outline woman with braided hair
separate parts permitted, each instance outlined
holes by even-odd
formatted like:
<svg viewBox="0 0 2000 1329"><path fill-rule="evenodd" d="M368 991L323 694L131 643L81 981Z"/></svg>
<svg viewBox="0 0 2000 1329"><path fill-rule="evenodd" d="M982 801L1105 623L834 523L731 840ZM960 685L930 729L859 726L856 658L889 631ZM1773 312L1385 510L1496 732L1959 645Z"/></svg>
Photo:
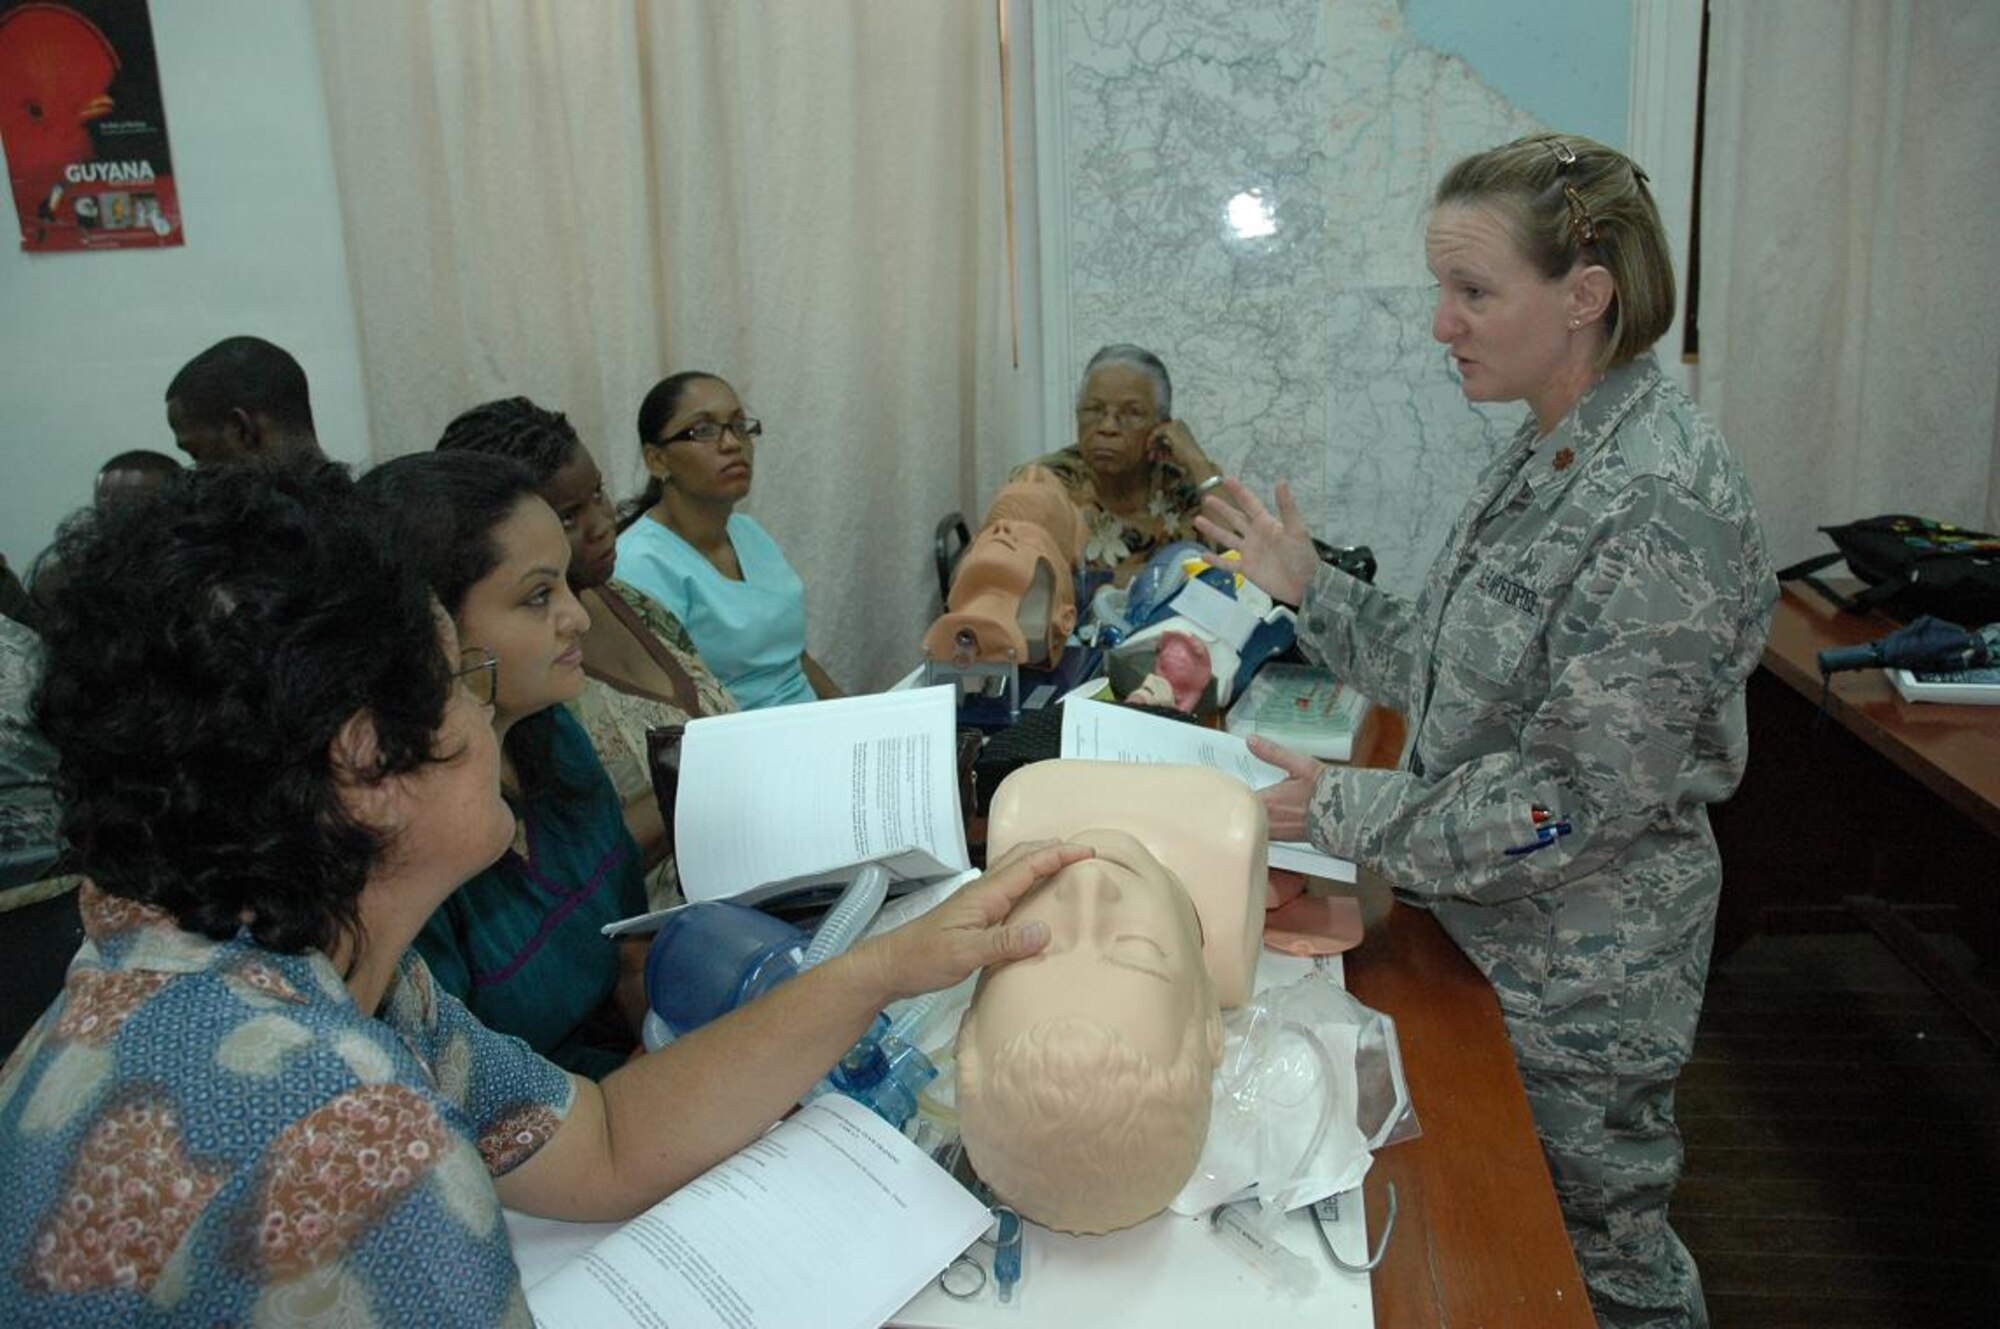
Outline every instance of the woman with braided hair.
<svg viewBox="0 0 2000 1329"><path fill-rule="evenodd" d="M582 637L584 688L567 707L582 727L624 805L627 826L651 865L646 885L654 909L679 900L678 876L650 775L646 735L650 730L739 709L735 699L702 659L680 619L656 599L616 576L616 528L599 468L565 415L518 396L483 403L462 413L447 426L436 448L507 456L532 472L540 494L560 519L572 550L566 579L591 620Z"/></svg>

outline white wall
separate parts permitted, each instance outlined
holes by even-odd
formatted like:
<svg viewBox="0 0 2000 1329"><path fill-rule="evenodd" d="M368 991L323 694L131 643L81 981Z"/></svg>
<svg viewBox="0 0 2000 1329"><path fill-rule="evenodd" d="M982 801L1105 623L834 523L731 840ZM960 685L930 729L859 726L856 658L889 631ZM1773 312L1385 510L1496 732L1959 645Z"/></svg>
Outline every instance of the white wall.
<svg viewBox="0 0 2000 1329"><path fill-rule="evenodd" d="M116 452L139 446L174 453L162 405L165 385L188 358L226 335L263 335L297 355L308 374L320 440L331 457L357 462L369 456L359 357L317 56L306 0L173 0L150 7L187 244L171 249L31 255L20 251L11 200L0 205L0 552L21 569L45 546L61 517L88 500L96 468Z"/></svg>

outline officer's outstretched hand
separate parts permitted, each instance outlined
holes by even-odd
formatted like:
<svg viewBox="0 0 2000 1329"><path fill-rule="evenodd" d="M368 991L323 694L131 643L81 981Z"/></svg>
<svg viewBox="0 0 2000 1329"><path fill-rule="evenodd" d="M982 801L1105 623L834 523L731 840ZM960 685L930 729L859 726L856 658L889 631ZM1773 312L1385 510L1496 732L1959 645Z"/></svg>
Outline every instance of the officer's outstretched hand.
<svg viewBox="0 0 2000 1329"><path fill-rule="evenodd" d="M1224 564L1213 554L1206 556L1212 566L1233 567L1277 601L1296 607L1303 600L1318 566L1318 557L1287 483L1279 482L1276 491L1278 510L1275 515L1238 479L1226 477L1219 491L1209 492L1194 526L1205 538L1225 549L1240 550L1241 564Z"/></svg>

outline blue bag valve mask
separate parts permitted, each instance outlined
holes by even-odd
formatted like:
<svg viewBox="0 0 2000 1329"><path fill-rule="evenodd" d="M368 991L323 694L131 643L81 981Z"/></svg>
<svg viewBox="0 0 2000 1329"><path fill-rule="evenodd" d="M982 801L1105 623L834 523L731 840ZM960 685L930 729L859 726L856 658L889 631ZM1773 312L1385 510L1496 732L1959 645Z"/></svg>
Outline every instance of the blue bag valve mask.
<svg viewBox="0 0 2000 1329"><path fill-rule="evenodd" d="M856 941L879 907L887 886L887 873L872 863L864 868L812 938L797 927L748 906L716 901L693 904L668 915L652 942L644 969L651 1033L656 1020L666 1036L648 1039L649 1046L683 1035L753 999L808 968L839 953ZM808 1098L835 1091L861 1102L898 1129L915 1111L918 1093L938 1073L927 1057L904 1041L885 1015L879 1016Z"/></svg>

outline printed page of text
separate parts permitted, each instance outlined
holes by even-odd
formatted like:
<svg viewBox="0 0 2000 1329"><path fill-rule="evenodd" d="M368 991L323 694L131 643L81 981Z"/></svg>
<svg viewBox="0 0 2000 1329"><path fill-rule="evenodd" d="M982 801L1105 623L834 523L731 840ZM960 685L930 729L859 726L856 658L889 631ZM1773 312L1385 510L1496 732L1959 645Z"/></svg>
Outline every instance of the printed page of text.
<svg viewBox="0 0 2000 1329"><path fill-rule="evenodd" d="M697 719L688 726L682 750L681 778L675 818L677 860L685 893L693 900L730 898L774 882L811 880L851 865L918 849L945 872L970 867L958 794L955 689L948 685Z"/></svg>
<svg viewBox="0 0 2000 1329"><path fill-rule="evenodd" d="M1123 706L1075 697L1064 704L1061 752L1065 758L1145 764L1181 764L1202 766L1221 771L1257 790L1282 782L1284 771L1251 755L1244 737L1152 715ZM1349 861L1328 855L1303 842L1273 841L1268 848L1270 865L1350 883L1356 880L1356 867Z"/></svg>
<svg viewBox="0 0 2000 1329"><path fill-rule="evenodd" d="M628 1325L680 1329L777 1329L782 1326L877 1326L973 1241L989 1224L988 1210L916 1147L859 1103L833 1094L815 1102L527 1292L530 1308L542 1329L604 1329Z"/></svg>

